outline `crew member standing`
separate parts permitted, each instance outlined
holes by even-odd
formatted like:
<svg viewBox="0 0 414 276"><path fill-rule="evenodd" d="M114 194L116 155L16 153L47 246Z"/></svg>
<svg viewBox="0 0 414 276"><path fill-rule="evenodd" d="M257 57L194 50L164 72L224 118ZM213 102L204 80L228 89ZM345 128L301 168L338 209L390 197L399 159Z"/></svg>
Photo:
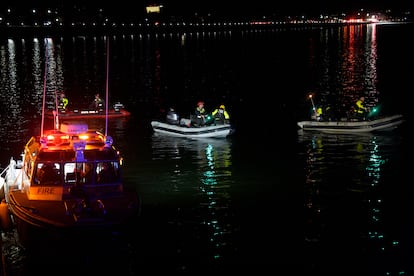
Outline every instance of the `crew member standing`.
<svg viewBox="0 0 414 276"><path fill-rule="evenodd" d="M65 112L69 101L68 102L68 98L66 97L64 92L61 92L58 106L58 110L63 113Z"/></svg>
<svg viewBox="0 0 414 276"><path fill-rule="evenodd" d="M104 105L105 107L103 99L101 98L99 93L97 93L96 95L95 93L95 97L91 105L91 109L92 107L94 110L102 112L104 109Z"/></svg>
<svg viewBox="0 0 414 276"><path fill-rule="evenodd" d="M227 124L229 123L230 117L227 111L226 110L224 105L223 104L218 107L220 108L215 109L212 113L213 118L214 117L216 125L217 124Z"/></svg>

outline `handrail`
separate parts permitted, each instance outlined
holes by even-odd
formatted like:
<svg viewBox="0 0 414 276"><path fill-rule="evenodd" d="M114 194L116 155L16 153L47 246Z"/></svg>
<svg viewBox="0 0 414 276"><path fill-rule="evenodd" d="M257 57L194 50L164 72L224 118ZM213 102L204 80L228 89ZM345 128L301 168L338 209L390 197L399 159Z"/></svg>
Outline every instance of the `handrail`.
<svg viewBox="0 0 414 276"><path fill-rule="evenodd" d="M1 171L0 176L0 177L4 177L3 174L5 174L9 168L10 166L10 164L8 165Z"/></svg>

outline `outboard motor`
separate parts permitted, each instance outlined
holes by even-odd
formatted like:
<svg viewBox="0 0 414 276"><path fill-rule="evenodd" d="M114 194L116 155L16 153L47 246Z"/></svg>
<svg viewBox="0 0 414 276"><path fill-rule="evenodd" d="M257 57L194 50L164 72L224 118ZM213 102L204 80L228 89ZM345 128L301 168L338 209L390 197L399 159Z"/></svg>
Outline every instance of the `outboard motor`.
<svg viewBox="0 0 414 276"><path fill-rule="evenodd" d="M175 112L176 111L172 108L171 107L167 114L166 118L166 122L170 124L177 125L179 125L180 120L179 119L179 115Z"/></svg>
<svg viewBox="0 0 414 276"><path fill-rule="evenodd" d="M122 103L118 102L116 102L113 106L114 110L117 112L118 112L125 107L124 106Z"/></svg>

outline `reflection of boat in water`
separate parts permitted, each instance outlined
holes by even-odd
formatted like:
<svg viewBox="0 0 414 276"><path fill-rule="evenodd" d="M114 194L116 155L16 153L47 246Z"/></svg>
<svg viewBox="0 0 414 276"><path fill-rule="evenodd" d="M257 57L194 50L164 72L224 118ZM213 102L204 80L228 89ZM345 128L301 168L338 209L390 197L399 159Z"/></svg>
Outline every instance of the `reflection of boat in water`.
<svg viewBox="0 0 414 276"><path fill-rule="evenodd" d="M158 121L152 121L151 125L155 133L171 136L191 138L224 138L228 136L233 132L232 128L230 124L224 124L210 125L199 127L190 127L170 124Z"/></svg>
<svg viewBox="0 0 414 276"><path fill-rule="evenodd" d="M399 143L401 136L397 133L385 131L377 132L368 132L352 133L352 136L348 133L333 133L318 131L306 131L300 128L297 133L298 135L298 142L306 144L310 142L316 147L316 145L322 142L326 146L333 147L343 145L354 145L362 143L363 144L370 144L373 139L377 142L380 142L385 145Z"/></svg>
<svg viewBox="0 0 414 276"><path fill-rule="evenodd" d="M173 194L175 198L180 197L179 208L171 221L175 221L180 228L179 233L188 237L207 235L204 239L197 238L191 245L197 253L200 248L211 248L209 259L213 256L215 261L224 260L231 250L233 245L229 235L237 231L232 218L232 192L234 181L232 161L232 139L220 139L210 138L188 139L164 135L159 135L155 133L152 137L153 161L159 163L158 179L165 177L165 181L159 181L166 186L161 189L157 186L158 190L168 191L167 196L157 197L157 201L164 200ZM160 205L167 206L173 203L166 202ZM186 221L185 225L180 221Z"/></svg>
<svg viewBox="0 0 414 276"><path fill-rule="evenodd" d="M303 129L299 129L297 133L298 133L298 141L301 142L309 142L310 140L317 139L322 139L325 141L336 143L340 141L345 141L352 142L360 140L364 141L376 135L377 134L375 134L371 132L367 132L355 133L354 135L350 135L346 133L333 133L317 131L307 131Z"/></svg>
<svg viewBox="0 0 414 276"><path fill-rule="evenodd" d="M389 221L383 220L390 205L384 204L384 195L389 191L386 178L396 174L390 172L390 165L399 154L396 148L400 146L402 139L401 135L388 132L362 133L351 135L344 133L327 133L315 131L305 131L301 129L298 133L299 143L304 147L301 151L305 178L304 189L305 201L304 208L306 221L304 229L305 235L305 252L310 255L314 252L313 248L329 248L338 241L337 237L341 236L341 251L352 252L357 256L360 252L364 252L358 259L365 256L365 249L369 246L370 250L370 258L382 260L383 255L399 258L401 249L398 235L389 230ZM362 244L360 248L353 242L356 238ZM372 262L376 270L378 262ZM326 254L331 254L332 250L328 250ZM345 228L344 225L353 225ZM337 223L338 219L342 223Z"/></svg>
<svg viewBox="0 0 414 276"><path fill-rule="evenodd" d="M139 201L136 192L125 188L121 178L122 158L117 150L112 144L112 138L99 132L90 130L86 124L62 123L61 128L57 130L44 131L42 135L30 139L25 146L22 160L11 159L10 163L1 176L4 187L5 199L14 220L20 239L24 245L29 245L36 241L51 240L68 235L83 235L82 230L90 230L93 235L104 229L112 230L120 229L139 213Z"/></svg>
<svg viewBox="0 0 414 276"><path fill-rule="evenodd" d="M319 121L315 120L303 121L298 122L297 124L301 129L306 130L312 130L325 132L332 133L363 133L379 131L387 130L391 130L397 127L405 121L402 115L391 115L393 116L382 117L378 117L378 118L360 121L353 120L333 121Z"/></svg>

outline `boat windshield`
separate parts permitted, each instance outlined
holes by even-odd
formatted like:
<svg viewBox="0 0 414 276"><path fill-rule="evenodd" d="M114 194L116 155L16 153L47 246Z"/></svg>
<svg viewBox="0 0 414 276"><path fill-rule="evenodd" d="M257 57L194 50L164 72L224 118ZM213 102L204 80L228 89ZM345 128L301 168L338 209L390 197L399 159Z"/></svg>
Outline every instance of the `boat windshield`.
<svg viewBox="0 0 414 276"><path fill-rule="evenodd" d="M109 183L118 182L120 179L119 167L119 163L117 162L101 162L97 163L97 170L96 168L97 175L97 183Z"/></svg>
<svg viewBox="0 0 414 276"><path fill-rule="evenodd" d="M65 184L81 184L90 185L102 183L112 183L120 181L120 167L118 162L114 161L107 161L103 162L69 162L64 164Z"/></svg>
<svg viewBox="0 0 414 276"><path fill-rule="evenodd" d="M47 162L37 163L34 179L35 179L34 183L41 185L57 185L61 184L61 176L60 165L59 163Z"/></svg>

